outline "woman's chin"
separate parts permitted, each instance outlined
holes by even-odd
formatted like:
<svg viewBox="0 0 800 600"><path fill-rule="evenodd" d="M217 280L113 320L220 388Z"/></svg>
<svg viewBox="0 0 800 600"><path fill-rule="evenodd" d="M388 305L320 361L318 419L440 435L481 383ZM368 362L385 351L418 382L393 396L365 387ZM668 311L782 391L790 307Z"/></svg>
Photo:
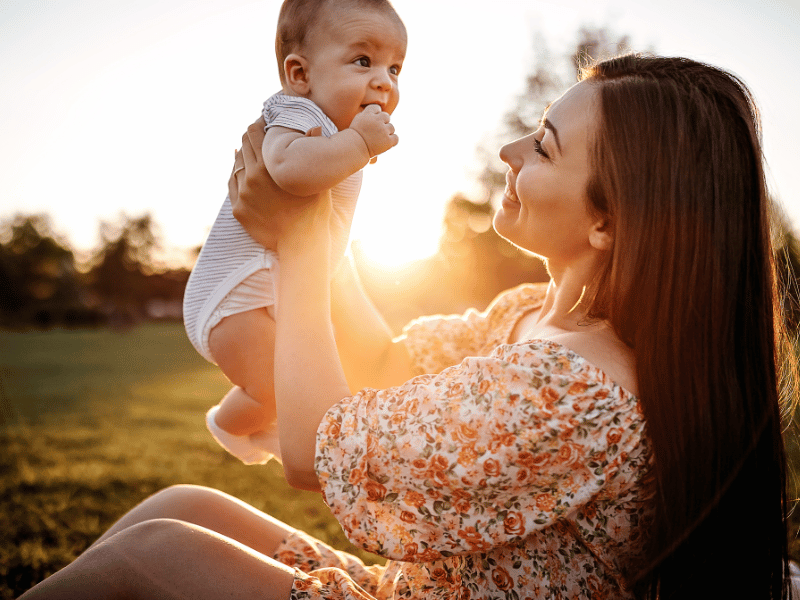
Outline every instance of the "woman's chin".
<svg viewBox="0 0 800 600"><path fill-rule="evenodd" d="M516 223L519 215L518 204L508 203L505 199L503 203L493 216L493 226L496 230L499 228L503 229Z"/></svg>
<svg viewBox="0 0 800 600"><path fill-rule="evenodd" d="M507 234L509 230L509 224L513 222L508 214L501 208L494 214L492 225L493 230L501 237L512 243Z"/></svg>

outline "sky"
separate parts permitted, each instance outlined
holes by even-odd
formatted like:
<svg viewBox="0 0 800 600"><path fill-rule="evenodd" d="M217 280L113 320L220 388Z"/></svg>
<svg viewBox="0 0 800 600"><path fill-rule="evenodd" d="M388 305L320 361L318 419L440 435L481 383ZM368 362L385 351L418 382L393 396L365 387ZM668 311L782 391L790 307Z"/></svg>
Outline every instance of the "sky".
<svg viewBox="0 0 800 600"><path fill-rule="evenodd" d="M99 245L99 222L151 213L160 228L165 260L178 261L189 255L184 250L201 245L225 196L234 153L248 124L258 118L263 100L279 89L273 46L278 0L0 0L0 221L18 213L49 213L55 230L81 252ZM770 185L796 227L800 225L800 87L793 68L800 39L800 0L557 0L393 0L409 31L408 55L400 78L401 102L392 118L401 143L367 167L352 234L375 259L389 265L435 252L445 202L456 192L475 193L477 147L489 140L522 88L535 57L534 38L541 35L555 56L569 54L581 26L607 27L617 35L630 35L634 50L652 49L661 54L686 56L728 68L748 82L761 108Z"/></svg>

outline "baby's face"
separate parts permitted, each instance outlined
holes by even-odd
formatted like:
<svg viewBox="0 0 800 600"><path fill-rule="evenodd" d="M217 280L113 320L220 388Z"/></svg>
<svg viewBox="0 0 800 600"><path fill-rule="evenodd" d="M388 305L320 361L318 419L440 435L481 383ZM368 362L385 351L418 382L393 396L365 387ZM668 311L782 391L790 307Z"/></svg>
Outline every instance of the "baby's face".
<svg viewBox="0 0 800 600"><path fill-rule="evenodd" d="M377 10L334 10L327 20L330 25L321 25L312 32L305 53L308 63L309 98L319 106L340 130L347 129L357 113L370 104L379 104L384 112L391 114L397 106L399 99L398 78L406 52L406 35L404 27L392 17Z"/></svg>

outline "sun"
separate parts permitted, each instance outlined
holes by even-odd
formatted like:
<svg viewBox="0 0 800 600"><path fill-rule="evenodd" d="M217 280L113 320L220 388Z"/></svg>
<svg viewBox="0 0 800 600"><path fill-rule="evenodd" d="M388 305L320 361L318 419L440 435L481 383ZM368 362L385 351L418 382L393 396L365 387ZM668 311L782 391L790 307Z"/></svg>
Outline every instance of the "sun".
<svg viewBox="0 0 800 600"><path fill-rule="evenodd" d="M412 262L430 257L438 251L438 236L409 235L406 229L406 234L400 235L372 235L355 238L352 243L353 247L352 251L357 253L360 257L369 262L373 269L391 271L400 270Z"/></svg>
<svg viewBox="0 0 800 600"><path fill-rule="evenodd" d="M396 196L391 191L379 190L361 190L366 202L360 203L355 213L350 236L353 254L357 254L359 258L369 262L373 268L386 271L401 270L410 263L427 258L437 253L442 230L442 215L432 214L420 209L400 194ZM373 200L380 197L380 203Z"/></svg>

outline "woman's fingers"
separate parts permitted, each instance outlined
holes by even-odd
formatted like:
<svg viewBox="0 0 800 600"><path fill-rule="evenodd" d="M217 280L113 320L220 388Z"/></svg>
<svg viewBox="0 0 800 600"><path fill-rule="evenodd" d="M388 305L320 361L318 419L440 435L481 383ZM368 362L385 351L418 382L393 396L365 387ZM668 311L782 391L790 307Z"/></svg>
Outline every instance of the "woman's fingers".
<svg viewBox="0 0 800 600"><path fill-rule="evenodd" d="M262 146L265 135L265 122L260 118L250 125L242 137L242 148L235 154L234 168L229 181L229 194L233 215L250 235L262 245L268 248L276 249L278 240L302 215L310 209L330 211L330 194L324 194L303 198L295 197L279 187L269 175L263 161ZM318 135L322 132L311 131L310 136Z"/></svg>
<svg viewBox="0 0 800 600"><path fill-rule="evenodd" d="M262 116L249 126L242 138L242 147L236 151L233 169L228 184L229 196L234 206L242 193L247 194L247 175L258 174L263 167L263 158L261 154L261 143L263 143L265 122Z"/></svg>
<svg viewBox="0 0 800 600"><path fill-rule="evenodd" d="M244 169L244 162L242 154L241 149L235 150L234 158L234 162L233 166L232 173L235 173L243 169Z"/></svg>
<svg viewBox="0 0 800 600"><path fill-rule="evenodd" d="M257 121L250 125L242 138L242 150L245 169L250 169L257 168L259 163L263 163L263 159L261 155L261 147L264 137L264 129L265 123L262 116Z"/></svg>
<svg viewBox="0 0 800 600"><path fill-rule="evenodd" d="M244 162L241 150L236 150L234 163L231 175L228 182L228 192L230 200L235 203L238 199L238 195L239 187L237 179L238 175L244 170Z"/></svg>

